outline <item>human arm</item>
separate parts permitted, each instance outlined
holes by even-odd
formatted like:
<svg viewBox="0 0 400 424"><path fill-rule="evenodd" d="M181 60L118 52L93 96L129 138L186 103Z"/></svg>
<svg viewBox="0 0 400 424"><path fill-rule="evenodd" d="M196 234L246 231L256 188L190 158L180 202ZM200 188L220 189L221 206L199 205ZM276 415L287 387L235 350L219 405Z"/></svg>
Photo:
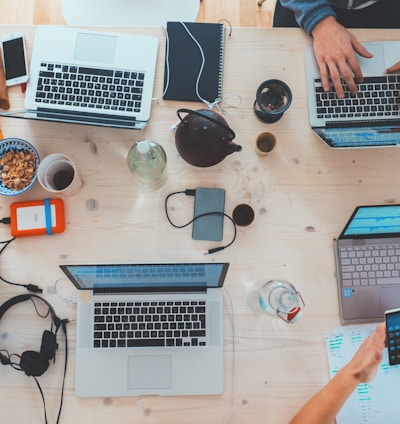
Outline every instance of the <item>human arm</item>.
<svg viewBox="0 0 400 424"><path fill-rule="evenodd" d="M304 28L308 34L312 35L314 42L314 50L317 63L319 67L324 90L327 91L331 90L330 83L331 78L339 99L344 97L344 91L342 85L341 76L345 80L350 90L353 94L357 94L357 88L355 80L360 83L363 78L360 66L357 60L355 53L367 58L373 57L358 41L349 31L337 22L335 13L330 4L329 0L312 0L308 1L300 0L280 0L282 6L292 10L300 27Z"/></svg>
<svg viewBox="0 0 400 424"><path fill-rule="evenodd" d="M290 424L331 424L334 420L337 414L347 399L359 384L368 382L373 379L382 360L383 350L385 346L385 326L383 323L378 325L373 333L362 344L351 360L315 395L303 406L290 422Z"/></svg>
<svg viewBox="0 0 400 424"><path fill-rule="evenodd" d="M341 79L341 75L354 95L357 93L357 87L354 78L361 83L363 78L361 69L356 57L355 53L358 53L361 57L371 58L372 56L353 34L336 21L335 17L327 17L321 21L313 28L312 33L314 41L314 49L315 57L319 67L324 90L329 92L330 88L329 78L331 79L335 88L338 97L343 99L344 95Z"/></svg>
<svg viewBox="0 0 400 424"><path fill-rule="evenodd" d="M336 16L336 15L331 6L329 0L310 0L306 1L302 0L279 0L282 6L293 11L297 22L300 27L305 29L308 34L310 34L315 25L320 21L325 18L329 16Z"/></svg>

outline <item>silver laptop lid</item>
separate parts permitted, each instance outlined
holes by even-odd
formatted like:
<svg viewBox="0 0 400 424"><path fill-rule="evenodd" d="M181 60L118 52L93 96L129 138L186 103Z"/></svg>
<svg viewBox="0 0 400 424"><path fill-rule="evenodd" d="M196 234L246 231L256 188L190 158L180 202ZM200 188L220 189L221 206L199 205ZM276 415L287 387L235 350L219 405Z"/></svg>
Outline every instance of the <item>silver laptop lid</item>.
<svg viewBox="0 0 400 424"><path fill-rule="evenodd" d="M81 265L60 265L60 267L76 287L81 290L91 290L99 292L123 292L176 291L196 291L222 287L230 263L160 263L158 264L113 264Z"/></svg>
<svg viewBox="0 0 400 424"><path fill-rule="evenodd" d="M137 129L143 128L149 119L151 106L158 46L157 37L132 34L105 32L97 32L76 28L44 26L37 28L30 66L30 76L25 98L26 118L50 120Z"/></svg>

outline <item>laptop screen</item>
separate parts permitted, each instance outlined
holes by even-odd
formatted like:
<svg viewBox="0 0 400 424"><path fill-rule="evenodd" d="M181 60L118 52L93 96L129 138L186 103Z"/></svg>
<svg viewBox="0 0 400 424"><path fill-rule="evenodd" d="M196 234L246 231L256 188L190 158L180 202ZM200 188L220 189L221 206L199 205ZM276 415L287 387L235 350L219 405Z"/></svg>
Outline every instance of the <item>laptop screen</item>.
<svg viewBox="0 0 400 424"><path fill-rule="evenodd" d="M221 287L225 278L229 264L227 263L187 263L169 264L166 263L162 264L110 264L88 265L61 265L60 267L77 288L86 290L97 289L121 289L125 290L134 289L148 289L152 290L157 289L182 288L212 288Z"/></svg>
<svg viewBox="0 0 400 424"><path fill-rule="evenodd" d="M331 147L337 148L354 147L368 147L391 146L400 144L400 126L395 124L393 125L380 125L360 127L344 127L314 128L314 131Z"/></svg>
<svg viewBox="0 0 400 424"><path fill-rule="evenodd" d="M400 236L400 205L377 205L373 206L361 206L357 207L344 229L339 238L355 238L360 237L364 238L368 237L395 236Z"/></svg>

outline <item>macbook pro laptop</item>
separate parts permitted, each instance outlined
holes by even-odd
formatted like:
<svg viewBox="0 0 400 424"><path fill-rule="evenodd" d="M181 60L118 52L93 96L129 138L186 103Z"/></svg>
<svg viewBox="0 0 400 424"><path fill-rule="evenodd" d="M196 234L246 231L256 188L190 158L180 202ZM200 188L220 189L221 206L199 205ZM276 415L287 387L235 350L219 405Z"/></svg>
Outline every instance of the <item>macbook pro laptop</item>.
<svg viewBox="0 0 400 424"><path fill-rule="evenodd" d="M30 74L25 99L25 118L28 118L135 129L145 128L150 116L158 43L157 37L119 33L95 32L82 29L65 27L39 26L36 31L30 65Z"/></svg>
<svg viewBox="0 0 400 424"><path fill-rule="evenodd" d="M358 86L358 95L351 95L346 84L344 82L345 99L337 99L333 84L330 93L325 93L323 89L318 66L316 62L312 46L306 46L306 70L310 124L312 129L322 141L332 148L346 148L395 146L400 144L400 74L386 75L386 69L399 61L400 41L387 41L383 42L363 43L367 50L373 54L373 58L368 59L357 56L365 79Z"/></svg>
<svg viewBox="0 0 400 424"><path fill-rule="evenodd" d="M384 321L384 311L400 307L400 205L389 204L387 205L361 206L357 207L340 235L335 241L336 274L338 286L340 313L342 323Z"/></svg>
<svg viewBox="0 0 400 424"><path fill-rule="evenodd" d="M224 386L223 335L223 294L221 289L228 269L229 263L166 263L154 264L60 265L63 271L80 292L78 298L77 309L75 392L78 397L105 397L151 395L209 395L222 393Z"/></svg>

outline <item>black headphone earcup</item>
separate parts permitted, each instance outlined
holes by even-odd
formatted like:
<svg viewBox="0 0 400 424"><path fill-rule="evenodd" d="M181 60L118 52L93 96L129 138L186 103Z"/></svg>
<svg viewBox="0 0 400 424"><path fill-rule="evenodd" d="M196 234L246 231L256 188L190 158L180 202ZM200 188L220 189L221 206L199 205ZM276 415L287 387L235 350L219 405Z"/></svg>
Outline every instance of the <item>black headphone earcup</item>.
<svg viewBox="0 0 400 424"><path fill-rule="evenodd" d="M57 347L58 347L56 340L56 335L50 331L49 330L45 330L42 336L42 340L40 349L40 353L42 357L48 360L53 359L55 355Z"/></svg>
<svg viewBox="0 0 400 424"><path fill-rule="evenodd" d="M27 376L32 376L36 377L40 376L48 369L49 365L49 361L45 358L38 352L34 351L26 351L22 353L20 361L20 368L24 371Z"/></svg>

